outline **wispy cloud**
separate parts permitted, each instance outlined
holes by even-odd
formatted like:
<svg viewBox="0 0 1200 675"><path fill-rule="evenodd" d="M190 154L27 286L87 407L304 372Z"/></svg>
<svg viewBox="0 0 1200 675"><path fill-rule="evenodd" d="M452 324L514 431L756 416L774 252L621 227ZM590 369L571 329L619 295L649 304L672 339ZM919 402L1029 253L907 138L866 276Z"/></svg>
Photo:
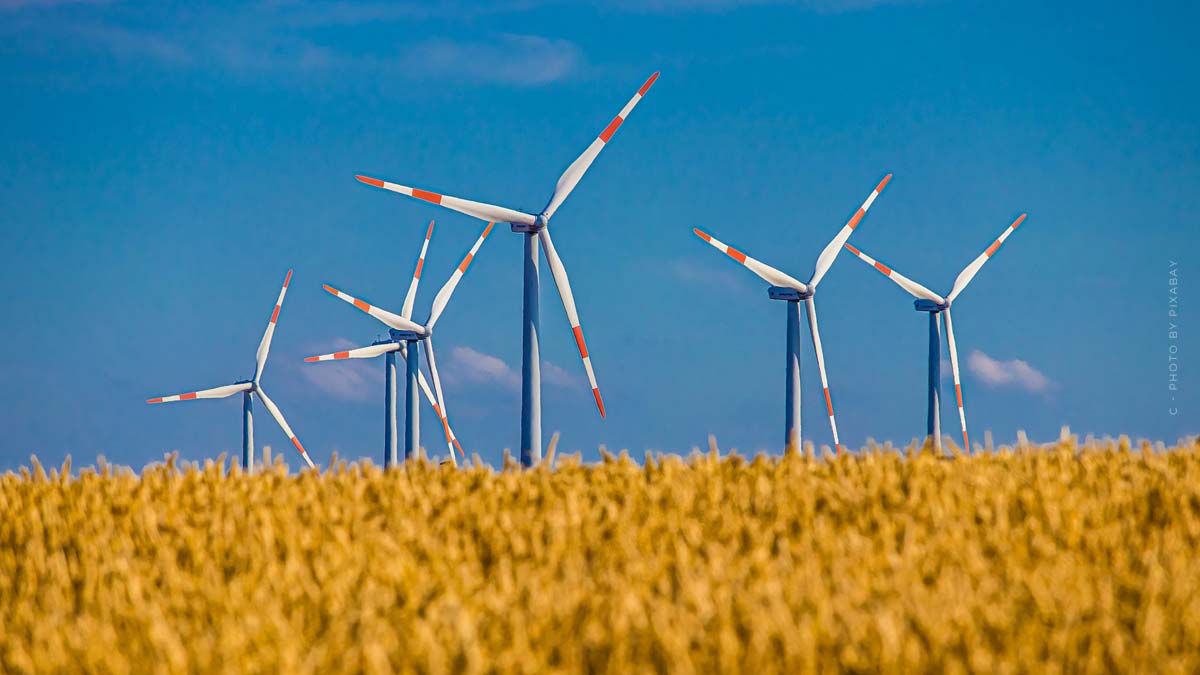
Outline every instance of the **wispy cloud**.
<svg viewBox="0 0 1200 675"><path fill-rule="evenodd" d="M980 350L973 350L968 357L968 369L988 387L1014 386L1033 393L1046 392L1054 386L1053 382L1044 374L1021 359L1003 361L995 359Z"/></svg>
<svg viewBox="0 0 1200 675"><path fill-rule="evenodd" d="M505 34L488 41L468 42L445 39L429 40L403 49L397 63L402 71L423 79L450 79L472 82L485 82L523 86L533 86L551 83L565 78L580 68L583 62L582 51L569 41L530 35Z"/></svg>
<svg viewBox="0 0 1200 675"><path fill-rule="evenodd" d="M327 395L346 400L361 401L378 399L382 394L384 377L379 357L375 359L350 359L337 362L301 363L297 366L301 374L306 381ZM324 353L340 351L363 346L346 339L336 339L331 344L314 349L313 353Z"/></svg>
<svg viewBox="0 0 1200 675"><path fill-rule="evenodd" d="M746 270L738 270L724 262L714 258L711 264L702 262L692 259L676 259L665 262L664 268L671 277L690 285L703 285L709 287L718 287L724 289L743 289L748 287L748 281L743 274L738 274Z"/></svg>
<svg viewBox="0 0 1200 675"><path fill-rule="evenodd" d="M499 386L507 390L518 391L521 385L520 371L499 358L468 347L459 346L452 349L451 358L445 369L445 379L455 382L490 384ZM547 385L565 388L579 387L582 381L579 377L548 361L543 360L541 372L542 382Z"/></svg>

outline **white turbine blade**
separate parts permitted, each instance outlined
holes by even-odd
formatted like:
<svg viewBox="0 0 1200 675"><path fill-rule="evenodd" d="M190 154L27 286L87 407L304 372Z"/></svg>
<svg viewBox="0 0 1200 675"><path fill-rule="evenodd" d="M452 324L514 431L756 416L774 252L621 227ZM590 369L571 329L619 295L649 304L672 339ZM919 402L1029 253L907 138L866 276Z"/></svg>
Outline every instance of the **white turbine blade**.
<svg viewBox="0 0 1200 675"><path fill-rule="evenodd" d="M451 443L457 448L461 456L465 459L465 454L455 434L449 424L425 377L423 371L418 370L418 382L422 391L442 423ZM406 346L401 343L400 348L401 356L407 361L408 356Z"/></svg>
<svg viewBox="0 0 1200 675"><path fill-rule="evenodd" d="M845 243L844 247L852 252L859 258L879 271L892 280L898 285L916 298L930 300L939 304L946 303L943 298L922 285L904 276L856 248L849 243Z"/></svg>
<svg viewBox="0 0 1200 675"><path fill-rule="evenodd" d="M960 273L956 279L947 300L951 302L961 293L985 263L998 249L1015 229L1023 222L1027 214L1021 214L1011 225L1007 227L993 243L981 254L965 268Z"/></svg>
<svg viewBox="0 0 1200 675"><path fill-rule="evenodd" d="M270 399L262 388L258 387L256 392L264 405L275 420L301 455L309 467L314 469L316 468L306 451L284 418L282 414L274 402Z"/></svg>
<svg viewBox="0 0 1200 675"><path fill-rule="evenodd" d="M359 175L355 178L363 183L433 203L485 221L518 223L532 225L536 223L536 216L499 206L467 200L409 187L364 176Z"/></svg>
<svg viewBox="0 0 1200 675"><path fill-rule="evenodd" d="M470 265L482 244L492 230L494 223L489 222L470 250L435 297L427 325L427 329L432 329L448 303L456 287Z"/></svg>
<svg viewBox="0 0 1200 675"><path fill-rule="evenodd" d="M693 227L693 232L699 237L747 268L768 283L776 286L792 288L803 293L807 290L807 285L785 273L760 261L748 256L744 253L720 241L703 231Z"/></svg>
<svg viewBox="0 0 1200 675"><path fill-rule="evenodd" d="M590 166L623 122L658 78L659 72L654 72L620 112L578 158L566 169L557 182L554 193L543 212L547 219L551 218L558 208L577 185Z"/></svg>
<svg viewBox="0 0 1200 675"><path fill-rule="evenodd" d="M380 344L367 346L354 349L316 356L311 356L304 359L305 362L315 362L347 359L368 358L372 358L389 352L396 351L401 348L399 344L394 342Z"/></svg>
<svg viewBox="0 0 1200 675"><path fill-rule="evenodd" d="M421 326L410 320L370 304L340 291L328 285L323 285L324 290L364 311L391 328L423 334L424 330Z"/></svg>
<svg viewBox="0 0 1200 675"><path fill-rule="evenodd" d="M271 343L280 311L292 276L292 270L289 269L266 329L256 353L256 368L253 381L257 383L260 378L268 356Z"/></svg>
<svg viewBox="0 0 1200 675"><path fill-rule="evenodd" d="M858 225L876 199L886 186L892 177L889 172L880 182L848 222L825 248L818 258L813 275L809 283L809 287L816 287L836 258L844 244Z"/></svg>
<svg viewBox="0 0 1200 675"><path fill-rule="evenodd" d="M412 312L417 290L421 276L426 255L435 222L431 220L428 226L427 233L422 245L421 251L417 262L411 282L402 307L401 316L407 319L411 319Z"/></svg>
<svg viewBox="0 0 1200 675"><path fill-rule="evenodd" d="M451 460L457 467L457 461L455 457L453 444L449 428L448 417L448 412L446 407L436 364L436 360L432 344L431 337L427 336L422 341L425 347L427 359L431 375L434 383L434 387L440 407L441 417Z"/></svg>
<svg viewBox="0 0 1200 675"><path fill-rule="evenodd" d="M146 403L153 404L198 399L209 399L224 398L240 392L248 391L253 388L252 383L247 382L176 395L147 399Z"/></svg>
<svg viewBox="0 0 1200 675"><path fill-rule="evenodd" d="M598 387L576 307L567 273L555 249L547 226L539 230L539 237L549 267L558 290L581 357L598 410L603 419L606 415L604 404Z"/></svg>
<svg viewBox="0 0 1200 675"><path fill-rule="evenodd" d="M953 378L961 427L962 431L965 451L970 453L970 448L965 417L965 411L960 380L960 374L955 339L949 307L943 312L945 324Z"/></svg>
<svg viewBox="0 0 1200 675"><path fill-rule="evenodd" d="M827 378L823 355L822 344L820 338L815 308L814 299L810 296L806 301L807 314L822 386L836 451L840 453L841 449Z"/></svg>

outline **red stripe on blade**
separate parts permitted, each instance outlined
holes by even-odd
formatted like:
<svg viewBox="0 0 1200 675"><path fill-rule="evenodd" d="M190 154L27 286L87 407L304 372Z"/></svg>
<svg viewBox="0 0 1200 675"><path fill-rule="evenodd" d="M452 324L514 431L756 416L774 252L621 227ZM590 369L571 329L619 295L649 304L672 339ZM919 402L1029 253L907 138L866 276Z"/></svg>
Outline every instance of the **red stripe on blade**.
<svg viewBox="0 0 1200 675"><path fill-rule="evenodd" d="M651 75L638 91L638 95L644 96L649 89L654 83L659 76L660 73L657 71Z"/></svg>
<svg viewBox="0 0 1200 675"><path fill-rule="evenodd" d="M623 119L619 116L616 116L599 136L599 137L603 142L607 143L622 123Z"/></svg>
<svg viewBox="0 0 1200 675"><path fill-rule="evenodd" d="M285 290L288 286L290 282L290 280L292 276L293 270L289 269L285 278L284 286Z"/></svg>
<svg viewBox="0 0 1200 675"><path fill-rule="evenodd" d="M598 388L593 388L593 394L600 413L602 418L606 418L606 414L604 404Z"/></svg>
<svg viewBox="0 0 1200 675"><path fill-rule="evenodd" d="M305 455L307 454L297 437L292 437L291 440L292 444L303 454Z"/></svg>
<svg viewBox="0 0 1200 675"><path fill-rule="evenodd" d="M197 393L193 392L194 393L189 393L180 395L180 400L192 400L197 398Z"/></svg>
<svg viewBox="0 0 1200 675"><path fill-rule="evenodd" d="M582 330L580 326L573 327L573 331L581 357L584 358L588 358L588 354Z"/></svg>
<svg viewBox="0 0 1200 675"><path fill-rule="evenodd" d="M890 276L892 270L885 265L877 261L873 264L877 269L886 275Z"/></svg>
<svg viewBox="0 0 1200 675"><path fill-rule="evenodd" d="M380 188L384 188L384 181L360 175L356 175L355 178L359 181L365 184L371 185Z"/></svg>
<svg viewBox="0 0 1200 675"><path fill-rule="evenodd" d="M365 312L369 312L372 308L370 304L358 299L354 299L353 302L354 306Z"/></svg>
<svg viewBox="0 0 1200 675"><path fill-rule="evenodd" d="M865 211L860 208L851 219L848 223L848 226L853 230L856 228L865 214Z"/></svg>
<svg viewBox="0 0 1200 675"><path fill-rule="evenodd" d="M342 359L349 358L349 351L341 351L343 352L338 352L334 354L334 359Z"/></svg>
<svg viewBox="0 0 1200 675"><path fill-rule="evenodd" d="M157 398L153 398L146 401L147 404L161 403L163 400L162 396Z"/></svg>
<svg viewBox="0 0 1200 675"><path fill-rule="evenodd" d="M876 194L881 193L886 186L892 178L892 173L888 173L880 182L875 190Z"/></svg>
<svg viewBox="0 0 1200 675"><path fill-rule="evenodd" d="M963 402L961 390L961 385L956 383L955 387L957 399L958 407L961 408L963 407Z"/></svg>
<svg viewBox="0 0 1200 675"><path fill-rule="evenodd" d="M846 248L856 255L860 255L862 253L852 245L848 243L845 243L844 246Z"/></svg>
<svg viewBox="0 0 1200 675"><path fill-rule="evenodd" d="M460 272L465 273L471 262L473 258L473 254L468 253L460 264L458 268Z"/></svg>
<svg viewBox="0 0 1200 675"><path fill-rule="evenodd" d="M828 388L826 387L824 390L824 394L827 405L827 409L830 416L832 417L833 415L831 400Z"/></svg>
<svg viewBox="0 0 1200 675"><path fill-rule="evenodd" d="M272 314L270 321L272 324L276 323L280 310L280 305L276 305Z"/></svg>
<svg viewBox="0 0 1200 675"><path fill-rule="evenodd" d="M420 279L423 266L424 258L419 258L415 271L414 276L415 279Z"/></svg>
<svg viewBox="0 0 1200 675"><path fill-rule="evenodd" d="M702 231L697 228L693 228L693 232L702 239L707 242L711 242L711 237L706 233Z"/></svg>
<svg viewBox="0 0 1200 675"><path fill-rule="evenodd" d="M743 253L737 250L732 247L727 247L726 253L731 257L736 260L740 263L745 264L746 258L747 256Z"/></svg>
<svg viewBox="0 0 1200 675"><path fill-rule="evenodd" d="M441 204L442 199L442 195L439 194L418 189L412 189L412 195L413 197L428 201L435 204Z"/></svg>
<svg viewBox="0 0 1200 675"><path fill-rule="evenodd" d="M1002 243L998 238L984 253L990 258L999 247L1000 247Z"/></svg>

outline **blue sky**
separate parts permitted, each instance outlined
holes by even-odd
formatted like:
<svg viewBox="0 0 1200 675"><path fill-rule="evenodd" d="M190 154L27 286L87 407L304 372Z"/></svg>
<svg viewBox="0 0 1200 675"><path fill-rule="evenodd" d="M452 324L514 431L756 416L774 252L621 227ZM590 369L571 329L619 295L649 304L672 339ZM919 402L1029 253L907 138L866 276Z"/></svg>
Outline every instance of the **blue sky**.
<svg viewBox="0 0 1200 675"><path fill-rule="evenodd" d="M356 183L356 172L526 210L540 210L559 176L655 69L663 74L554 219L556 244L569 271L609 416L597 416L562 308L547 278L542 294L546 434L562 431L562 448L596 456L598 447L687 451L714 433L724 448L777 450L782 436L784 315L763 284L690 234L696 226L804 280L819 253L884 174L896 175L850 241L939 293L1021 211L1030 216L957 301L954 314L972 437L1054 437L1063 423L1077 431L1171 440L1198 431L1191 285L1199 275L1197 218L1200 148L1193 83L1200 50L1186 29L1200 18L1196 5L1163 3L1148 11L1126 3L762 2L719 0L596 3L530 0L436 5L265 2L227 5L0 0L0 214L4 325L0 338L0 467L97 455L137 466L173 450L197 459L240 447L238 398L147 407L145 398L224 384L252 375L255 351L286 269L296 268L263 382L318 463L331 455L379 457L382 440L382 362L304 364L303 356L371 342L381 331L372 320L320 291L326 282L398 310L428 220L437 220L416 315L424 317L433 295L482 228L468 217ZM926 324L901 289L845 254L822 282L817 305L842 441L857 447L869 437L901 443L924 433ZM467 447L493 462L518 442L521 240L504 227L489 238L437 328L452 422ZM803 365L805 437L831 442L808 338ZM1168 390L1169 320L1179 324L1177 392ZM260 415L258 441L283 450L287 438ZM1170 261L1178 262L1179 316L1168 318ZM435 445L433 415L425 410L426 445ZM957 436L952 409L942 427Z"/></svg>

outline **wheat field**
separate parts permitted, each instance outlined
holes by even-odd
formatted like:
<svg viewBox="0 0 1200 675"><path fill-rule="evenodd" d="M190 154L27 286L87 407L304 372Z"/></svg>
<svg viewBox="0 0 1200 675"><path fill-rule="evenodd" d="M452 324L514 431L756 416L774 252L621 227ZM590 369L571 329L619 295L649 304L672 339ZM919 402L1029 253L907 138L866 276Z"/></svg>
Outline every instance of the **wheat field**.
<svg viewBox="0 0 1200 675"><path fill-rule="evenodd" d="M84 469L30 467L0 479L0 671L96 673L591 672L980 672L1200 672L1200 442L1161 449L1120 441L999 450L945 460L925 451L872 447L855 456L816 457L800 452L750 459L713 452L632 460L609 455L593 466L561 455L551 469L450 468L421 463L386 472L370 463L333 462L327 470L289 475L282 464L248 475L223 460L181 466L173 457L138 473L104 464Z"/></svg>

